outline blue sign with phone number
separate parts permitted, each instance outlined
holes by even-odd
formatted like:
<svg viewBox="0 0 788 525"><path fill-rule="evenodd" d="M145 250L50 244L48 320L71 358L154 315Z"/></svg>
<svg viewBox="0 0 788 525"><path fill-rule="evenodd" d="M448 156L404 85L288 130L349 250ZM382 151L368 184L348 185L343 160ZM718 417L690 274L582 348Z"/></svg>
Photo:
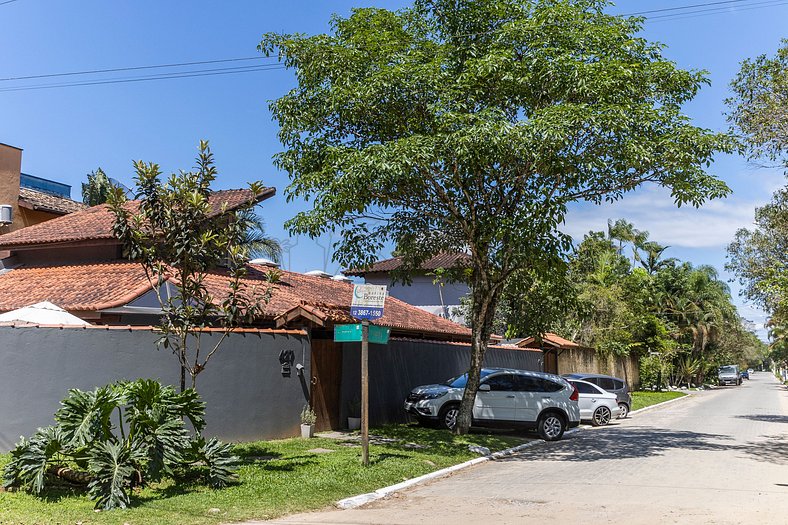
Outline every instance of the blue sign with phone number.
<svg viewBox="0 0 788 525"><path fill-rule="evenodd" d="M384 309L382 308L355 306L351 306L350 312L352 316L361 319L378 319L382 317Z"/></svg>

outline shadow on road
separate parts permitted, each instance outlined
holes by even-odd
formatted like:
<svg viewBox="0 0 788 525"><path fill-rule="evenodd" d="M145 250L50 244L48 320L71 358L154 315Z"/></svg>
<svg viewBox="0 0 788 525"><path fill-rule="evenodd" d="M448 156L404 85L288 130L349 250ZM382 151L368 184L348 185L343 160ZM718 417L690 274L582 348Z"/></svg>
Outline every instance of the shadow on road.
<svg viewBox="0 0 788 525"><path fill-rule="evenodd" d="M788 436L781 435L779 436L770 436L764 441L750 443L740 448L743 451L754 459L770 463L782 465L788 465Z"/></svg>
<svg viewBox="0 0 788 525"><path fill-rule="evenodd" d="M592 461L649 457L661 455L668 449L677 449L711 451L728 451L737 446L730 443L723 443L732 439L728 436L684 431L644 428L623 428L589 432L583 432L565 437L562 441L548 442L543 446L528 450L516 455L499 461L545 460L554 461Z"/></svg>
<svg viewBox="0 0 788 525"><path fill-rule="evenodd" d="M736 416L737 418L770 423L788 423L788 416L781 415L763 414L756 414L754 415L742 415Z"/></svg>

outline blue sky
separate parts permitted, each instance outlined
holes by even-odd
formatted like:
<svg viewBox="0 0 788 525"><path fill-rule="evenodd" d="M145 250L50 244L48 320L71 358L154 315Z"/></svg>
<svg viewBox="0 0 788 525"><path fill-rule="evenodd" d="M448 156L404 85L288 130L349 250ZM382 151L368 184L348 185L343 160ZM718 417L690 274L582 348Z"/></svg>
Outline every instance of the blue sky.
<svg viewBox="0 0 788 525"><path fill-rule="evenodd" d="M2 88L51 84L59 79L0 81L0 141L23 148L23 172L72 184L75 199L86 174L100 165L109 175L129 184L132 179L132 159L156 161L166 173L192 166L199 138L210 139L220 172L217 188L238 187L251 180L262 180L280 191L262 207L269 233L283 240L288 238L281 225L306 203L286 203L283 190L289 180L272 166L271 157L280 147L267 105L293 85L292 72L277 69L247 73L129 83L1 92ZM113 1L16 0L0 6L0 78L112 68L257 56L256 46L265 31L325 33L331 13L346 15L353 6L402 7L404 1L320 1L316 0L207 2ZM725 248L737 228L751 225L754 207L763 204L784 181L780 172L758 169L736 156L720 156L710 170L728 183L735 192L728 199L711 203L700 210L675 208L664 192L648 187L613 205L574 207L564 229L577 237L592 229L604 229L608 218L624 217L651 233L651 239L672 246L665 255L716 266L724 275ZM741 59L763 53L773 53L782 37L787 37L788 6L782 2L746 0L716 12L646 22L644 36L667 44L665 54L684 68L707 69L712 82L686 109L699 125L717 130L726 129L723 100ZM298 271L325 269L334 273L338 266L327 258L328 237L317 241L302 237L290 240L283 266ZM610 11L628 13L703 3L699 0L639 0L618 2ZM135 77L143 73L129 72L81 77L63 77L64 81ZM759 324L764 321L763 314L735 298L744 316ZM192 67L199 70L250 64L242 62Z"/></svg>

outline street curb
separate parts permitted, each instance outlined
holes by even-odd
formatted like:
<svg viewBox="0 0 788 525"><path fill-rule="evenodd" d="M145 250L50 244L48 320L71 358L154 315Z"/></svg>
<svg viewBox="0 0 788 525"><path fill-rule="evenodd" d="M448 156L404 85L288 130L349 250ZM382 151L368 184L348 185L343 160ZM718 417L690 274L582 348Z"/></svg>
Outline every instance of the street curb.
<svg viewBox="0 0 788 525"><path fill-rule="evenodd" d="M634 415L673 403L691 398L694 394L688 391L689 392L680 392L686 395L665 401L639 409L635 411L630 412L629 415Z"/></svg>
<svg viewBox="0 0 788 525"><path fill-rule="evenodd" d="M544 440L536 440L507 449L442 469L367 493L339 500L334 504L338 508L344 510L356 508L389 496L397 492L428 481L445 477L455 472L496 459L500 459L537 445L545 443ZM692 397L693 393L687 392L684 396L645 407L629 413L630 416L644 412ZM569 435L591 427L577 427L566 431L563 435Z"/></svg>
<svg viewBox="0 0 788 525"><path fill-rule="evenodd" d="M339 500L334 504L338 508L344 510L356 508L386 497L397 492L424 482L444 477L461 470L493 460L506 457L531 447L545 443L543 440L535 440L481 457L472 459L465 462L442 469L367 493ZM564 436L580 431L582 426L565 431Z"/></svg>

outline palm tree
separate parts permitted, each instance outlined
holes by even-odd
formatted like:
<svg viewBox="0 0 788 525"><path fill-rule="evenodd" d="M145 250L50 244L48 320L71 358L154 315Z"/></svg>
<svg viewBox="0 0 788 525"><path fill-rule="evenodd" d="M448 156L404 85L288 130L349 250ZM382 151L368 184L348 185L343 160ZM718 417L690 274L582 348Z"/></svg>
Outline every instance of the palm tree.
<svg viewBox="0 0 788 525"><path fill-rule="evenodd" d="M93 172L87 175L87 183L82 183L82 195L83 203L89 206L94 206L105 203L108 199L111 192L114 186L103 170L99 167Z"/></svg>
<svg viewBox="0 0 788 525"><path fill-rule="evenodd" d="M250 258L254 258L263 257L277 263L281 262L282 252L282 247L278 240L265 234L265 224L263 219L251 209L239 212L236 217L245 227L245 237L241 245L247 249Z"/></svg>

